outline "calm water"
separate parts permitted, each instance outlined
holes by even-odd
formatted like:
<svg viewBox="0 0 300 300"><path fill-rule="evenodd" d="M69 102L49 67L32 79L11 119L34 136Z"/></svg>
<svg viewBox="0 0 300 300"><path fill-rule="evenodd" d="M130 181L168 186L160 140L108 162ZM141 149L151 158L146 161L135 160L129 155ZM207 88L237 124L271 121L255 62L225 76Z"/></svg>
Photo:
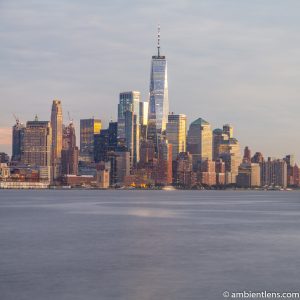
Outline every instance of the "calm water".
<svg viewBox="0 0 300 300"><path fill-rule="evenodd" d="M170 300L198 299L211 300L223 299L222 291L299 291L300 265L300 192L291 192L177 191L173 192L157 191L0 191L0 300L45 300L75 299Z"/></svg>

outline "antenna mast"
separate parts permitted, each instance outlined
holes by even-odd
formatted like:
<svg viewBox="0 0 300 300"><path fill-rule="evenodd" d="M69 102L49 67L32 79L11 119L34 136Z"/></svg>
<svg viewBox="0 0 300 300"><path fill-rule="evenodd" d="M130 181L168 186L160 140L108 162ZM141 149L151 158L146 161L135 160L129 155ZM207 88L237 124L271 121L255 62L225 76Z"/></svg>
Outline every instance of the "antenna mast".
<svg viewBox="0 0 300 300"><path fill-rule="evenodd" d="M158 23L158 27L157 40L157 45L158 53L158 57L160 57L160 26Z"/></svg>

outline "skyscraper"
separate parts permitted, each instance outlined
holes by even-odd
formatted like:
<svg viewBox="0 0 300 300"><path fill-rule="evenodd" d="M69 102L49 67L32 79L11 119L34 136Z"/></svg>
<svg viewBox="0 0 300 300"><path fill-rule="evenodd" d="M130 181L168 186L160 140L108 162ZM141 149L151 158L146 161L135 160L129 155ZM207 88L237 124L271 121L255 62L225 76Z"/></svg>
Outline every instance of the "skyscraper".
<svg viewBox="0 0 300 300"><path fill-rule="evenodd" d="M45 167L43 172L47 172L47 176L50 181L51 177L51 169L52 161L51 163L52 137L52 132L51 125L49 121L38 121L37 115L34 121L28 121L25 128L24 133L24 146L21 161L26 164L33 166L41 167Z"/></svg>
<svg viewBox="0 0 300 300"><path fill-rule="evenodd" d="M62 110L61 101L59 100L53 100L52 108L51 112L51 116L52 138L52 147L51 151L53 168L53 173L54 179L59 178L61 159L62 142L63 128L63 121Z"/></svg>
<svg viewBox="0 0 300 300"><path fill-rule="evenodd" d="M172 159L174 162L177 158L177 155L181 152L185 152L186 150L186 122L187 120L186 115L182 114L176 114L178 115L171 113L168 117L168 121L166 129L166 136L169 143L172 144Z"/></svg>
<svg viewBox="0 0 300 300"><path fill-rule="evenodd" d="M95 134L99 134L101 130L101 120L92 118L93 119L81 119L80 122L80 158L81 160L89 163L94 161L94 136Z"/></svg>
<svg viewBox="0 0 300 300"><path fill-rule="evenodd" d="M193 157L193 168L197 168L197 163L205 159L212 160L212 132L210 124L202 118L198 118L198 119L191 123L188 131L187 144L187 150Z"/></svg>
<svg viewBox="0 0 300 300"><path fill-rule="evenodd" d="M135 165L139 160L140 121L140 92L137 91L121 92L120 95L118 109L118 140L120 146L125 146L131 154L131 162Z"/></svg>
<svg viewBox="0 0 300 300"><path fill-rule="evenodd" d="M25 126L21 123L20 122L18 118L16 118L16 123L13 127L12 136L12 156L11 160L15 162L17 162L21 160L21 156L23 151L23 144L24 138Z"/></svg>
<svg viewBox="0 0 300 300"><path fill-rule="evenodd" d="M79 150L77 146L76 145L76 139L75 128L72 122L71 121L69 125L64 127L63 132L62 155L61 153L62 159L61 157L62 174L65 175L69 174L73 175L77 175L78 173L78 164Z"/></svg>
<svg viewBox="0 0 300 300"><path fill-rule="evenodd" d="M168 91L167 68L167 62L166 57L160 54L160 27L158 27L158 32L157 55L152 56L151 66L150 85L149 105L148 124L148 131L147 138L153 140L156 146L157 151L157 145L161 135L166 129L166 124L168 120L169 106Z"/></svg>

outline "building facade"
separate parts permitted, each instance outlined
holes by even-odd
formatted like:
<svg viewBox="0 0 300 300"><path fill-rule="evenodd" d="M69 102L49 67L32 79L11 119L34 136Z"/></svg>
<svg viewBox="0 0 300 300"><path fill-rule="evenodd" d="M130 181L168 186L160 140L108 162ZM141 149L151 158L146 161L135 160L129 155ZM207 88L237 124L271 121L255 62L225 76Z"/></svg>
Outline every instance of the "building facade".
<svg viewBox="0 0 300 300"><path fill-rule="evenodd" d="M177 159L177 155L181 152L186 152L186 130L187 130L186 126L187 120L186 115L182 114L172 114L174 113L168 115L168 121L166 129L166 136L169 143L172 144L172 159L173 161Z"/></svg>
<svg viewBox="0 0 300 300"><path fill-rule="evenodd" d="M80 160L87 162L93 162L94 160L94 135L100 133L102 127L101 120L92 118L93 119L81 119L80 122Z"/></svg>

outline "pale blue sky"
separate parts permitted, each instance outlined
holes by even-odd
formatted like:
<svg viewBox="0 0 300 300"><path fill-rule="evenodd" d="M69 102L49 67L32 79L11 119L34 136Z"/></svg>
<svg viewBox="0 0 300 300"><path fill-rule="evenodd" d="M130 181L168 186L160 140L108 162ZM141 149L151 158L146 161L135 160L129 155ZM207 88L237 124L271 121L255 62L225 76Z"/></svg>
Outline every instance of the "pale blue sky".
<svg viewBox="0 0 300 300"><path fill-rule="evenodd" d="M62 100L66 120L68 110L78 125L79 119L94 116L103 120L106 125L110 118L116 119L119 91L140 90L145 101L148 95L151 56L156 53L156 26L161 23L161 52L167 56L168 65L170 109L176 113L186 113L189 123L199 117L206 119L215 129L225 123L231 123L242 146L248 145L253 153L260 150L266 156L282 156L288 153L295 153L300 160L300 148L298 115L300 110L300 0L199 0L107 1L25 0L0 0L0 151L10 151L8 128L14 124L12 113L17 114L24 123L38 114L41 119L49 119L52 99L57 98Z"/></svg>

